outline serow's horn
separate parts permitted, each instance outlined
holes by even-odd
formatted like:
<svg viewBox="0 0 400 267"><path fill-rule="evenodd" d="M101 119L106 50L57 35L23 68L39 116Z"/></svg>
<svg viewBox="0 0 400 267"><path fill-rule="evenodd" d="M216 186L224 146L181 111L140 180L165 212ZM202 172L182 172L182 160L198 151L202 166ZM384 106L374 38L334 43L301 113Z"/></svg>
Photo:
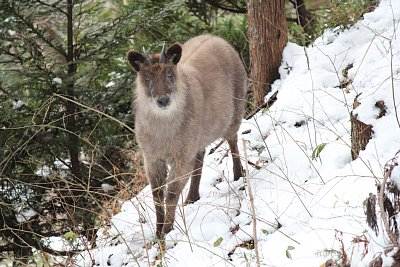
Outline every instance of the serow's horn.
<svg viewBox="0 0 400 267"><path fill-rule="evenodd" d="M144 47L143 48L143 55L148 63L150 64L151 62L150 56L149 56L147 51L146 51Z"/></svg>
<svg viewBox="0 0 400 267"><path fill-rule="evenodd" d="M165 47L166 43L164 40L163 44L162 51L161 49L159 60L160 63L165 63Z"/></svg>

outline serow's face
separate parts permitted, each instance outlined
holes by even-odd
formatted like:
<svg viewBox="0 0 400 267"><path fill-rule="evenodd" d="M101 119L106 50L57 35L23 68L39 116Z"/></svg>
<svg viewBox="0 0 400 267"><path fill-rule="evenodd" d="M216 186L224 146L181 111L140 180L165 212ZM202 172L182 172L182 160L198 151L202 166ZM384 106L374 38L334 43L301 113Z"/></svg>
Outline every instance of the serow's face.
<svg viewBox="0 0 400 267"><path fill-rule="evenodd" d="M176 82L177 78L177 66L176 66L180 59L182 50L180 44L173 44L165 53L164 47L160 54L153 55L151 59L146 53L142 54L132 51L127 54L128 61L132 67L138 74L139 83L142 85L140 90L144 90L145 95L151 99L152 104L153 104L160 109L166 109L174 104L174 96L177 90Z"/></svg>
<svg viewBox="0 0 400 267"><path fill-rule="evenodd" d="M154 103L156 103L158 107L163 109L169 107L171 100L171 94L176 91L176 66L171 64L156 63L156 64L145 67L139 72L138 77L140 81L144 86L145 90L145 94L153 99Z"/></svg>

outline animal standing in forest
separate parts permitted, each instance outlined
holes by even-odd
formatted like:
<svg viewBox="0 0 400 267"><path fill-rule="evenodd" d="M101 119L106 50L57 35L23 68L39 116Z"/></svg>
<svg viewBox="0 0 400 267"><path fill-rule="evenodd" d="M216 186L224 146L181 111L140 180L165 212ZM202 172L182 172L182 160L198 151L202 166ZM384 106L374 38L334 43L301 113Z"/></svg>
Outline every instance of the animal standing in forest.
<svg viewBox="0 0 400 267"><path fill-rule="evenodd" d="M225 138L228 142L232 154L234 179L236 182L242 175L242 170L237 143L237 132L244 114L244 108L247 83L247 76L242 62L238 54L231 45L221 38L210 35L201 35L191 39L182 45L176 43L170 46L166 51L164 46L161 53L150 56L145 53L131 51L127 53L127 58L131 66L137 73L134 104L135 114L135 132L137 141L143 153L145 172L151 186L156 212L156 236L161 239L173 229L176 208L181 192L191 176L191 183L185 204L193 203L200 198L199 187L205 151L205 147L219 138Z"/></svg>

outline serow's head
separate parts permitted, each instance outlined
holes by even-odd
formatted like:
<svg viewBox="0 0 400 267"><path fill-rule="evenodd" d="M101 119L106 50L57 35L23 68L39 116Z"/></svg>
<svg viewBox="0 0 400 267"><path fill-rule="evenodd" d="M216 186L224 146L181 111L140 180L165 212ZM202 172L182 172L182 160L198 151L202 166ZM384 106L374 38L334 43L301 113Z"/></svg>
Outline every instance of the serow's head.
<svg viewBox="0 0 400 267"><path fill-rule="evenodd" d="M155 54L150 57L146 52L140 53L133 51L127 52L127 58L130 65L138 74L138 90L143 90L146 96L152 99L152 101L159 109L166 109L173 104L175 94L177 90L177 66L182 54L182 48L180 44L175 43L165 50L165 44L159 54Z"/></svg>

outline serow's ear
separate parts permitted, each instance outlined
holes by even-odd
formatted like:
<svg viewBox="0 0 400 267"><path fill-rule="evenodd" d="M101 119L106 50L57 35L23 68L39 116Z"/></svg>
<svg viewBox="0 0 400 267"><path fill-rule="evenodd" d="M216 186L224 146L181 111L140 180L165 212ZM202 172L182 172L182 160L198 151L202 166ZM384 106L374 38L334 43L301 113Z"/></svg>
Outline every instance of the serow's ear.
<svg viewBox="0 0 400 267"><path fill-rule="evenodd" d="M180 44L176 43L175 43L169 47L166 52L166 58L170 59L171 60L173 64L177 64L179 61L181 57L182 53L182 48Z"/></svg>
<svg viewBox="0 0 400 267"><path fill-rule="evenodd" d="M126 56L129 63L134 70L138 72L140 69L140 64L141 64L145 63L146 59L143 55L139 53L134 51L129 51Z"/></svg>

